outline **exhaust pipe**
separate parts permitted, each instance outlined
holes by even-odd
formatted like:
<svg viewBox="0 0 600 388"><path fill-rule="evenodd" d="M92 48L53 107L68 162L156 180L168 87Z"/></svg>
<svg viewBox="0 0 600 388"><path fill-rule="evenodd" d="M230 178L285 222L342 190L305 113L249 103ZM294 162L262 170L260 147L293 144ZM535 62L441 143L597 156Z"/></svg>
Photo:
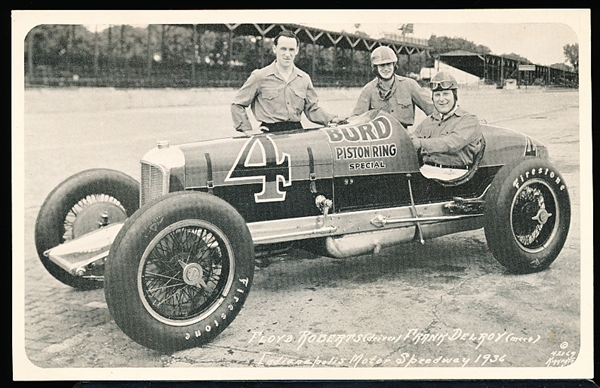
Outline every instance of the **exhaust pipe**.
<svg viewBox="0 0 600 388"><path fill-rule="evenodd" d="M392 229L380 231L364 232L338 236L328 237L325 240L325 250L331 257L338 258L344 258L361 255L369 253L379 253L382 248L388 247L413 240L415 236L416 226Z"/></svg>
<svg viewBox="0 0 600 388"><path fill-rule="evenodd" d="M327 255L336 258L346 258L366 254L379 253L381 249L408 242L415 240L419 242L421 237L426 240L450 234L471 230L479 229L483 227L483 217L477 216L450 220L443 222L422 223L419 231L415 225L398 228L326 237L324 240L324 247Z"/></svg>

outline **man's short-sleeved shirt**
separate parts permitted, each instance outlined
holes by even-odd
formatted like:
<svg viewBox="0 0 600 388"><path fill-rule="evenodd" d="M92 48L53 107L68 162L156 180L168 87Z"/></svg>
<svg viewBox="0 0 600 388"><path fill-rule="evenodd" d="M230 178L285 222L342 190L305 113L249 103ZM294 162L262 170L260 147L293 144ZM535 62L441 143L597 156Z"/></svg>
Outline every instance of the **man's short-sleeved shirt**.
<svg viewBox="0 0 600 388"><path fill-rule="evenodd" d="M299 122L303 111L310 121L325 125L334 117L318 106L318 98L309 75L295 66L288 80L284 80L278 72L274 62L264 68L253 71L245 83L235 96L232 105L232 116L235 128L239 130L248 130L252 129L244 108L249 106L258 122L273 123L290 121Z"/></svg>

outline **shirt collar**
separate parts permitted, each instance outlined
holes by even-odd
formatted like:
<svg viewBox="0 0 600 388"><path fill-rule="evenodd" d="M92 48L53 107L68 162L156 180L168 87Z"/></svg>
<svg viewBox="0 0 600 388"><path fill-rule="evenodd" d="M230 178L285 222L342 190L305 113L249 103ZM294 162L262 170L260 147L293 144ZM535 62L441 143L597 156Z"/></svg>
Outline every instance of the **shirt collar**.
<svg viewBox="0 0 600 388"><path fill-rule="evenodd" d="M386 90L383 88L381 79L377 78L376 86L379 96L382 100L388 100L395 91L397 87L396 79L397 78L393 77L392 82L390 89Z"/></svg>
<svg viewBox="0 0 600 388"><path fill-rule="evenodd" d="M396 89L399 82L401 82L405 80L407 78L398 75L396 74L393 75L394 81L392 89ZM379 77L375 77L375 82L377 85L380 81Z"/></svg>
<svg viewBox="0 0 600 388"><path fill-rule="evenodd" d="M451 111L447 114L442 116L436 109L432 115L436 120L441 121L445 120L454 115L458 116L459 117L465 115L466 112L460 108L458 104L456 104L452 111Z"/></svg>
<svg viewBox="0 0 600 388"><path fill-rule="evenodd" d="M276 60L275 60L268 66L268 70L267 75L272 75L279 76L279 74L276 65ZM292 64L293 68L292 67L292 72L291 74L295 76L300 76L301 78L301 74L297 71L297 66L296 68L295 64Z"/></svg>

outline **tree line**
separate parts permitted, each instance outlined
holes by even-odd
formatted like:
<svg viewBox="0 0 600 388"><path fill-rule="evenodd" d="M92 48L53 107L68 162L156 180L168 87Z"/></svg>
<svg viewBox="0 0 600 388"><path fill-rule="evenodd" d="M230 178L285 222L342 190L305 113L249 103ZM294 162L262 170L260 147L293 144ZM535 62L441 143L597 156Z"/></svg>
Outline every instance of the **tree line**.
<svg viewBox="0 0 600 388"><path fill-rule="evenodd" d="M43 83L78 81L82 83L84 79L94 80L95 86L239 86L252 70L270 63L274 58L271 48L273 39L250 36L231 36L227 33L211 31L201 31L196 36L188 25L149 25L143 28L129 25L111 26L103 30L89 29L82 25L39 25L30 31L25 41L25 76L33 83L40 78L47 78ZM333 47L321 47L309 44L302 44L295 63L298 67L311 73L316 82L329 80L342 86L362 85L372 77L368 51L357 51L351 52ZM492 53L489 48L463 39L432 35L429 41L431 58L424 55L400 56L399 73L405 75L419 73L421 68L432 65L432 56L455 50L463 50L486 54ZM570 70L577 69L578 46L568 44L565 48L565 56L573 66ZM527 59L512 53L506 56L528 63Z"/></svg>

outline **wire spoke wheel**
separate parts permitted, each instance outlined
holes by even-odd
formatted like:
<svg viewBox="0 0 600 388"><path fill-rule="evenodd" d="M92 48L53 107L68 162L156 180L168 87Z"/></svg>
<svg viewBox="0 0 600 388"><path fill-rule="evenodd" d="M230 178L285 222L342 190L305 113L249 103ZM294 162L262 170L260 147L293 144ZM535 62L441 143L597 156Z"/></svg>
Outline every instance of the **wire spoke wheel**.
<svg viewBox="0 0 600 388"><path fill-rule="evenodd" d="M77 276L68 272L45 256L44 252L59 245L82 236L110 224L123 222L139 208L139 183L131 177L118 171L106 169L89 169L76 174L64 180L47 196L41 207L36 220L35 233L35 243L40 260L48 272L59 281L74 288L84 290L99 288L103 286L102 280L104 269L103 263L99 261L86 266L85 276Z"/></svg>
<svg viewBox="0 0 600 388"><path fill-rule="evenodd" d="M530 180L526 185L522 186L515 196L511 209L511 222L512 228L515 238L525 251L535 252L541 250L546 246L556 232L558 225L556 221L560 216L559 212L558 199L549 186L544 181L538 180Z"/></svg>
<svg viewBox="0 0 600 388"><path fill-rule="evenodd" d="M161 322L172 325L186 325L202 319L207 314L211 314L211 307L216 307L221 296L227 293L231 286L234 263L232 259L232 248L222 232L215 226L199 220L186 220L172 225L161 232L149 245L140 262L138 285L143 304L151 315Z"/></svg>
<svg viewBox="0 0 600 388"><path fill-rule="evenodd" d="M496 259L510 271L517 273L528 273L540 271L548 268L561 252L566 240L570 224L570 201L568 191L563 178L553 165L545 159L534 157L525 157L509 163L501 168L494 178L486 195L484 213L484 230L488 246Z"/></svg>
<svg viewBox="0 0 600 388"><path fill-rule="evenodd" d="M242 308L251 288L254 271L254 247L252 237L244 219L230 204L210 194L191 191L184 191L167 194L149 201L125 222L115 239L106 262L105 279L105 295L108 307L116 323L130 338L149 348L168 352L201 345L210 342L231 324Z"/></svg>
<svg viewBox="0 0 600 388"><path fill-rule="evenodd" d="M118 199L111 195L105 194L91 194L80 200L70 208L66 215L63 223L64 229L63 240L68 241L97 229L110 223L119 222L123 222L127 217L127 211Z"/></svg>

